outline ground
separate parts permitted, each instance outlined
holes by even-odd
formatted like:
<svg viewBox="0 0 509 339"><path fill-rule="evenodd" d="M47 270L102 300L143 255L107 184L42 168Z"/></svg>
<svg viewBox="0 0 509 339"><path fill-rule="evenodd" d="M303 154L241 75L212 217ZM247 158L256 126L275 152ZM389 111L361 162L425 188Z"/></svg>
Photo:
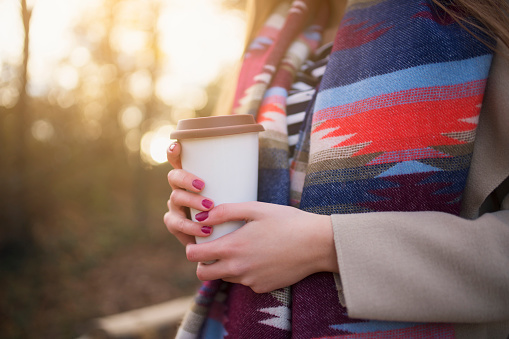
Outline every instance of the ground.
<svg viewBox="0 0 509 339"><path fill-rule="evenodd" d="M54 191L67 188L72 194L68 193L61 199L54 198L45 208L49 211L33 219L34 244L25 248L1 249L0 254L0 339L34 338L69 339L80 337L86 331L92 319L160 303L179 297L193 294L200 286L195 274L196 265L186 260L184 247L167 231L162 220L165 213L169 190L166 180L167 167L150 172L153 183L148 182L146 193L147 201L145 214L140 214L130 189L124 182L114 183L115 176L108 177L94 188L84 180L72 180L81 184L75 188L68 183L62 183L63 188L52 186Z"/></svg>

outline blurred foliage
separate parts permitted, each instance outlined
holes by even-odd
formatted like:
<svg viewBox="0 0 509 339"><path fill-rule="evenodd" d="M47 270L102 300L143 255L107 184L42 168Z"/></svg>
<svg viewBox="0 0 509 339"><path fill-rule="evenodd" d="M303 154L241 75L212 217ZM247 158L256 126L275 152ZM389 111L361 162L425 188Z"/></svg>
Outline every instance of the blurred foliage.
<svg viewBox="0 0 509 339"><path fill-rule="evenodd" d="M3 60L0 76L0 216L0 338L73 338L83 333L90 319L157 303L195 291L198 285L194 264L186 262L183 248L167 231L162 220L170 192L166 177L170 165L158 165L150 155L150 149L143 149L143 138L162 126L175 124L179 118L210 115L218 96L221 84L231 67L226 64L218 77L204 85L201 102L194 107L178 107L159 93L166 82L158 82L167 69L168 57L160 48L160 29L157 24L163 2L156 0L103 0L99 11L84 12L74 24L72 34L75 47L60 60L53 82L44 89L34 88L30 78L22 75L31 56L29 52L14 63ZM229 0L222 3L224 9L242 10L245 2ZM20 19L31 20L29 11L20 13Z"/></svg>

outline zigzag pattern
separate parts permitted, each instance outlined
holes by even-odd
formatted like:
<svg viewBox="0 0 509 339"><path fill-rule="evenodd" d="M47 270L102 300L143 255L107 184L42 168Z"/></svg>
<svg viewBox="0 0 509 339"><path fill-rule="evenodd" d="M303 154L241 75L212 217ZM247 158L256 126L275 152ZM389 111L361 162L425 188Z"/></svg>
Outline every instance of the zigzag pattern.
<svg viewBox="0 0 509 339"><path fill-rule="evenodd" d="M419 58L408 53L390 58L383 58L382 62L369 62L362 60L362 70L349 67L348 55L363 55L361 51L369 45L371 50L384 49L401 34L400 26L403 22L417 31L429 29L429 22L448 27L458 36L461 31L451 23L438 20L429 5L410 2L392 1L370 2L371 6L354 6L346 16L339 30L328 67L334 66L337 59L344 63L340 70L324 76L314 109L310 143L309 165L299 207L312 212L343 213L395 210L399 211L432 210L458 214L463 187L468 173L469 160L476 129L492 53L470 38L463 36L462 40L477 46L467 50L456 45L443 52L433 46L434 40L444 31L416 35L430 51L418 53ZM392 16L396 2L403 15ZM398 48L406 43L415 44L415 40L405 40ZM370 52L366 58L381 57ZM423 181L432 176L435 181ZM323 192L328 192L328 197L323 197Z"/></svg>

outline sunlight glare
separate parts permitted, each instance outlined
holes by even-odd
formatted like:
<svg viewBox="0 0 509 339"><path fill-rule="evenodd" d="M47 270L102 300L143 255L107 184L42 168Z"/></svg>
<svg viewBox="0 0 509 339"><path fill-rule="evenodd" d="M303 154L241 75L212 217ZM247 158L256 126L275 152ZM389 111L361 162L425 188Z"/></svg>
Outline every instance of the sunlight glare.
<svg viewBox="0 0 509 339"><path fill-rule="evenodd" d="M117 74L118 74L117 67L113 64L107 64L100 66L99 70L101 77L105 84L106 83L110 83L116 80Z"/></svg>
<svg viewBox="0 0 509 339"><path fill-rule="evenodd" d="M21 57L23 46L23 27L20 18L20 14L19 3L14 1L0 1L0 31L5 33L0 34L0 47L0 64L7 63L14 65L19 65L21 62ZM7 34L4 32L10 32Z"/></svg>
<svg viewBox="0 0 509 339"><path fill-rule="evenodd" d="M84 66L90 61L91 57L90 52L86 47L80 46L73 50L70 56L70 61L73 66L79 68Z"/></svg>
<svg viewBox="0 0 509 339"><path fill-rule="evenodd" d="M30 44L31 57L28 68L33 89L31 95L38 96L46 94L48 86L58 64L65 56L69 55L73 48L73 37L72 32L69 28L79 16L84 8L98 2L96 1L60 0L39 0L34 3L33 15L31 23Z"/></svg>
<svg viewBox="0 0 509 339"><path fill-rule="evenodd" d="M196 117L196 113L194 110L187 108L178 107L174 107L171 111L170 115L172 120L172 121L177 122L182 119L187 119L194 118Z"/></svg>
<svg viewBox="0 0 509 339"><path fill-rule="evenodd" d="M87 40L91 42L92 43L96 43L100 41L106 34L106 29L103 22L92 22L88 27L86 35Z"/></svg>
<svg viewBox="0 0 509 339"><path fill-rule="evenodd" d="M167 74L158 79L156 85L156 96L169 106L185 108L196 110L200 110L204 108L208 101L207 93L200 85L182 83L176 76Z"/></svg>
<svg viewBox="0 0 509 339"><path fill-rule="evenodd" d="M78 85L79 81L79 75L77 69L72 66L68 65L64 65L59 67L55 73L56 81L58 85L67 90L72 90Z"/></svg>
<svg viewBox="0 0 509 339"><path fill-rule="evenodd" d="M82 88L83 92L88 99L97 99L101 97L104 93L103 88L103 74L101 71L102 67L95 63L91 62L84 66L81 74Z"/></svg>
<svg viewBox="0 0 509 339"><path fill-rule="evenodd" d="M70 28L86 8L99 7L103 0L34 0L28 2L29 7L33 7L30 32L30 57L28 68L30 79L29 94L33 96L47 95L55 69L60 61L71 52L73 45L73 36ZM0 1L0 47L0 64L7 64L18 66L22 64L23 42L23 29L19 1Z"/></svg>
<svg viewBox="0 0 509 339"><path fill-rule="evenodd" d="M134 53L142 50L147 47L148 39L148 33L128 28L123 26L115 26L112 31L110 38L110 45L118 51L123 52L127 54L134 54Z"/></svg>
<svg viewBox="0 0 509 339"><path fill-rule="evenodd" d="M169 146L174 140L170 139L170 133L175 129L175 125L163 125L153 131L145 133L141 140L141 151L143 158L147 160L154 165L161 164L167 161L166 151Z"/></svg>
<svg viewBox="0 0 509 339"><path fill-rule="evenodd" d="M33 0L34 8L31 23L28 95L36 97L47 96L49 103L65 109L78 105L83 123L83 134L89 140L97 140L103 134L108 134L107 125L101 125L100 120L106 117L109 97L104 90L117 85L112 82L118 79L122 80L120 86L131 94L132 98L127 98L126 107L118 116L119 122L125 131L124 143L129 151L139 151L147 162L154 164L166 162L166 149L171 142L169 135L178 119L195 117L198 111L205 110L209 101L207 88L229 66L238 61L242 53L245 35L245 19L243 11L227 9L222 0L175 0L147 2L136 0L118 0L113 8L103 0ZM11 80L3 69L0 80L12 84L0 91L0 106L11 107L18 101L17 79L23 51L23 28L21 22L19 1L0 1L0 30L6 34L0 34L0 65L6 65L15 69L16 76ZM151 131L141 135L140 128L145 118L142 111L135 106L135 102L152 100L153 94L167 106L170 121L157 122L164 125L152 126ZM53 125L45 120L37 120L30 128L35 139L42 141L51 139L55 133ZM98 54L96 45L110 42L114 57L104 61ZM109 13L105 8L113 9L113 13ZM109 26L110 15L114 21ZM156 36L151 34L155 26ZM86 30L82 26L83 22L87 24ZM111 28L111 35L105 39ZM154 12L154 4L159 10Z"/></svg>
<svg viewBox="0 0 509 339"><path fill-rule="evenodd" d="M149 99L153 92L152 85L152 78L150 72L144 69L142 69L130 75L128 78L127 84L129 93L135 98L141 100L145 100Z"/></svg>
<svg viewBox="0 0 509 339"><path fill-rule="evenodd" d="M125 130L129 130L137 127L142 123L143 119L143 112L136 106L130 106L121 111L120 117L120 121L122 126Z"/></svg>
<svg viewBox="0 0 509 339"><path fill-rule="evenodd" d="M171 2L162 12L158 22L158 26L161 33L161 39L160 43L162 51L167 55L169 71L177 77L180 82L189 82L199 85L204 86L217 77L222 67L227 64L237 60L242 52L244 38L245 22L240 12L222 9L220 3L216 1L201 0L191 1L180 0Z"/></svg>

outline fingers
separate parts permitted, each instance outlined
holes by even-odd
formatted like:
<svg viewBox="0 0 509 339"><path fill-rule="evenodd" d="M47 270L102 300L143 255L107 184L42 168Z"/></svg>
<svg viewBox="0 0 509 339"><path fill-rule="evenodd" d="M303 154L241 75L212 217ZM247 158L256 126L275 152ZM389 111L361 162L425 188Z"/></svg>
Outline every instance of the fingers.
<svg viewBox="0 0 509 339"><path fill-rule="evenodd" d="M229 282L238 283L248 286L251 284L249 272L249 265L242 263L242 261L229 258L224 259L218 258L220 259L205 259L198 261L198 265L196 273L198 278L203 281L222 279ZM192 255L193 249L197 246L203 247L204 244L197 245L193 244L186 245L186 253L188 256ZM208 262L214 262L211 264L203 264ZM214 256L206 256L211 258Z"/></svg>
<svg viewBox="0 0 509 339"><path fill-rule="evenodd" d="M223 243L219 244L220 240L218 239L211 242L203 243L198 245L194 244L188 244L186 247L186 254L189 261L199 263L197 271L197 275L199 279L204 281L208 280L225 279L235 279L234 277L243 276L247 271L247 266L240 264L238 260L231 260L232 251L224 249L231 248L232 244ZM213 264L204 264L202 263L213 262ZM222 249L217 250L218 247Z"/></svg>
<svg viewBox="0 0 509 339"><path fill-rule="evenodd" d="M205 185L203 181L197 177L181 169L174 169L169 172L168 177L168 182L172 188L172 192L167 204L169 211L165 214L164 219L165 224L170 233L176 236L181 243L185 245L190 243L194 243L194 236L205 237L209 236L212 232L211 226L206 225L193 222L188 217L188 208L192 208L202 211L207 211L214 207L214 201L196 194L202 191Z"/></svg>
<svg viewBox="0 0 509 339"><path fill-rule="evenodd" d="M209 236L212 232L212 227L204 224L191 221L187 216L188 207L203 211L207 211L214 207L214 202L197 194L180 189L173 190L168 203L169 212L165 213L164 220L165 224L169 232L176 236L182 244L186 245L194 242L194 236L205 237Z"/></svg>
<svg viewBox="0 0 509 339"><path fill-rule="evenodd" d="M241 220L249 221L262 214L263 207L264 203L254 202L228 204L224 204L214 207L212 201L196 194L179 189L172 192L168 205L170 211L165 216L165 224L170 232L178 237L181 234L205 237L210 235L214 226L228 221ZM211 246L207 243L201 244L200 250L196 251L193 247L188 247L188 260L195 262L205 262L230 256L236 246L235 244L224 245L225 239L221 239L221 246L217 246L217 241ZM184 205L202 211L196 215L197 222L193 222L186 217ZM189 240L178 238L184 244L190 244Z"/></svg>
<svg viewBox="0 0 509 339"><path fill-rule="evenodd" d="M205 186L204 181L192 174L182 169L173 169L168 174L168 181L172 189L182 188L194 192L198 192L202 191Z"/></svg>
<svg viewBox="0 0 509 339"><path fill-rule="evenodd" d="M194 243L194 236L205 237L209 236L212 232L212 227L207 225L203 225L192 221L181 215L181 214L170 211L164 215L164 222L169 232L173 234L184 244L189 243L188 239L191 239Z"/></svg>
<svg viewBox="0 0 509 339"><path fill-rule="evenodd" d="M176 142L173 142L169 147L167 151L167 157L168 161L172 166L175 169L180 169L182 168L180 155L181 149L180 143Z"/></svg>
<svg viewBox="0 0 509 339"><path fill-rule="evenodd" d="M257 202L246 202L244 203L228 203L219 205L212 209L208 214L207 223L214 225L223 223L229 221L236 221L243 220L247 222L259 218L270 208L270 204L268 204Z"/></svg>
<svg viewBox="0 0 509 339"><path fill-rule="evenodd" d="M182 207L188 207L193 208L197 210L203 211L207 211L213 208L214 204L212 200L205 198L200 195L193 193L180 189L176 189L171 192L170 198L168 202L168 207L170 211L175 210L182 211ZM185 213L180 213L180 214L185 216Z"/></svg>
<svg viewBox="0 0 509 339"><path fill-rule="evenodd" d="M216 239L215 241L202 243L198 245L190 245L186 246L186 255L188 260L192 262L206 262L218 259L224 258L226 257L225 253L218 251L215 245L220 239Z"/></svg>
<svg viewBox="0 0 509 339"><path fill-rule="evenodd" d="M211 264L205 264L199 261L196 273L199 280L206 281L222 279L229 282L238 283L246 283L233 271L235 270L230 268L231 264L226 261L219 260ZM234 276L230 276L231 273Z"/></svg>

